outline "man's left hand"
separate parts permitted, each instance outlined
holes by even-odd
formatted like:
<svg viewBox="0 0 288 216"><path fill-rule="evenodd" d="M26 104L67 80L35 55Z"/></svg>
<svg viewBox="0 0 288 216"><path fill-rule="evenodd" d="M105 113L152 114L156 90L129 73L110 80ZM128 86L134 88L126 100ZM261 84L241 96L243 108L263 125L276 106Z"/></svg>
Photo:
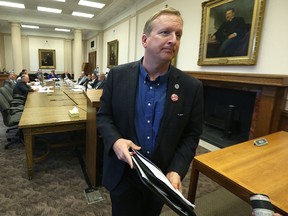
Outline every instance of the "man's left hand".
<svg viewBox="0 0 288 216"><path fill-rule="evenodd" d="M167 173L167 175L166 176L174 188L179 190L182 194L182 186L181 179L180 175L176 172L170 171L172 172Z"/></svg>

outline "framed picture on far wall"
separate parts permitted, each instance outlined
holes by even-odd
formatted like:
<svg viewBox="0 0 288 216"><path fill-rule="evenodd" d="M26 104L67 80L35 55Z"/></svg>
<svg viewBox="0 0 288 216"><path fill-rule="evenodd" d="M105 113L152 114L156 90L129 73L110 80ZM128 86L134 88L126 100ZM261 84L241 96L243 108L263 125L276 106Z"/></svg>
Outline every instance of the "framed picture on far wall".
<svg viewBox="0 0 288 216"><path fill-rule="evenodd" d="M119 44L118 40L114 40L107 43L107 66L108 68L112 68L114 66L118 65L118 52Z"/></svg>
<svg viewBox="0 0 288 216"><path fill-rule="evenodd" d="M202 17L198 65L255 65L256 63L262 28L265 4L265 0L211 0L202 3Z"/></svg>
<svg viewBox="0 0 288 216"><path fill-rule="evenodd" d="M55 50L49 49L38 49L39 63L39 68L42 69L55 69L56 67L56 55Z"/></svg>

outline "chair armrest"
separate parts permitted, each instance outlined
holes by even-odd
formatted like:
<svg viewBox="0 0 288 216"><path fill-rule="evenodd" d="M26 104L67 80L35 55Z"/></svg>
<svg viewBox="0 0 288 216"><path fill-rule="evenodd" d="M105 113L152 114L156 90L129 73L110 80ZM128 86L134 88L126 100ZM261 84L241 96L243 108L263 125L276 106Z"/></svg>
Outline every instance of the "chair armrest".
<svg viewBox="0 0 288 216"><path fill-rule="evenodd" d="M14 94L16 95L13 95L13 99L16 99L24 101L26 100L26 97L22 95L18 94Z"/></svg>
<svg viewBox="0 0 288 216"><path fill-rule="evenodd" d="M9 102L11 107L16 107L20 105L24 106L25 102L26 101L15 99L13 99L13 100Z"/></svg>
<svg viewBox="0 0 288 216"><path fill-rule="evenodd" d="M18 112L24 112L22 111L24 110L19 107L11 107L7 110L12 114L14 114Z"/></svg>

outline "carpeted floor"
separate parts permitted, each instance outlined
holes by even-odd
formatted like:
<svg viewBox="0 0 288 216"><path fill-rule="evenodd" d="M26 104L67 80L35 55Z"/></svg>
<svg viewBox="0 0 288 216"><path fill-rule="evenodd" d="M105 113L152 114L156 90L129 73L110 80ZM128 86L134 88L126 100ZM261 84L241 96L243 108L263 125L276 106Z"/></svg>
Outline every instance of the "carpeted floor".
<svg viewBox="0 0 288 216"><path fill-rule="evenodd" d="M0 165L1 169L0 176L0 215L7 215L11 216L16 215L66 215L111 215L110 200L109 196L105 188L99 187L98 189L105 200L92 204L87 204L83 190L88 187L85 181L79 162L72 149L68 147L52 151L48 158L44 161L34 166L34 175L32 180L27 180L25 153L25 149L23 145L19 144L14 145L4 151L4 145L6 141L5 127L2 123L1 118L0 127ZM197 192L197 198L202 197L220 188L221 187L208 178L200 174L199 182ZM190 171L183 181L183 194L187 198ZM197 154L203 154L209 151L200 146L197 150ZM165 206L162 215L171 212L169 208Z"/></svg>
<svg viewBox="0 0 288 216"><path fill-rule="evenodd" d="M251 206L230 192L225 189L221 187L217 190L208 194L205 195L197 199L196 200L195 205L196 205L195 209L195 213L199 216L250 216L251 214ZM174 212L170 210L166 212L161 214L161 216L178 216Z"/></svg>

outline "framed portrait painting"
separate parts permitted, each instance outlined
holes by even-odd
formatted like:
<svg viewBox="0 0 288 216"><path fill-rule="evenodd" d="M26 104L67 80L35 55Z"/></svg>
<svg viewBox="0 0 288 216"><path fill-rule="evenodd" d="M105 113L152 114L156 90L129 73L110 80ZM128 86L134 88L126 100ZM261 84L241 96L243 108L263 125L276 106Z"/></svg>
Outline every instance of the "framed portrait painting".
<svg viewBox="0 0 288 216"><path fill-rule="evenodd" d="M107 67L110 68L114 67L114 66L118 65L118 52L119 44L118 40L114 40L107 43Z"/></svg>
<svg viewBox="0 0 288 216"><path fill-rule="evenodd" d="M265 0L211 0L202 3L202 17L198 65L256 65L261 33L265 6Z"/></svg>
<svg viewBox="0 0 288 216"><path fill-rule="evenodd" d="M49 49L38 49L39 63L39 68L42 69L55 69L56 67L56 55L55 50Z"/></svg>

